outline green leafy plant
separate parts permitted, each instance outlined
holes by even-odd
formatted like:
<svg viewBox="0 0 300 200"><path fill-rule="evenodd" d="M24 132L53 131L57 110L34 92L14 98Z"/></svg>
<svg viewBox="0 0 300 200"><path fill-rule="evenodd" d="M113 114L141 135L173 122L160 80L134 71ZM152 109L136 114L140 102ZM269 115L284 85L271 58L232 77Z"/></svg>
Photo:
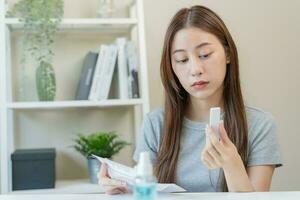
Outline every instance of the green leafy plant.
<svg viewBox="0 0 300 200"><path fill-rule="evenodd" d="M84 156L89 159L92 154L102 157L109 158L116 154L123 148L127 145L130 145L126 141L120 140L118 135L114 132L97 132L99 133L94 133L90 135L86 136L79 134L75 140L74 140L76 144L73 147Z"/></svg>
<svg viewBox="0 0 300 200"><path fill-rule="evenodd" d="M7 14L7 17L18 17L20 21L24 24L23 43L23 48L21 62L23 66L23 73L25 73L24 71L28 55L36 61L38 67L43 68L36 71L36 79L38 96L41 101L47 101L54 100L56 90L54 70L51 64L54 54L52 50L52 46L56 32L63 16L63 0L19 0ZM41 81L41 79L48 80L46 81ZM37 85L41 83L44 85Z"/></svg>

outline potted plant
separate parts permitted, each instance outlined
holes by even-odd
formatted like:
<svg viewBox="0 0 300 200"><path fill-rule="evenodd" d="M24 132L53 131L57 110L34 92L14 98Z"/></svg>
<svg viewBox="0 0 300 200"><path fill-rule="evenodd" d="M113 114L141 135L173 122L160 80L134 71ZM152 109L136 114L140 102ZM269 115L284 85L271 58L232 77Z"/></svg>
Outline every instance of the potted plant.
<svg viewBox="0 0 300 200"><path fill-rule="evenodd" d="M127 145L129 145L129 143L119 139L119 136L114 132L97 132L86 136L79 134L75 140L74 140L76 144L73 147L85 157L86 157L88 161L88 165L90 180L90 182L95 184L99 182L98 181L97 174L101 166L98 160L90 156L93 154L102 157L111 159L111 158Z"/></svg>
<svg viewBox="0 0 300 200"><path fill-rule="evenodd" d="M22 67L22 76L24 76L28 58L33 58L36 63L36 85L38 96L40 101L54 101L56 90L56 84L54 70L52 65L52 61L54 54L52 50L52 45L54 41L54 37L57 31L59 23L61 22L63 15L63 6L64 8L63 0L19 0L7 14L7 17L18 17L20 21L24 24L23 44L22 47L23 48L21 61Z"/></svg>

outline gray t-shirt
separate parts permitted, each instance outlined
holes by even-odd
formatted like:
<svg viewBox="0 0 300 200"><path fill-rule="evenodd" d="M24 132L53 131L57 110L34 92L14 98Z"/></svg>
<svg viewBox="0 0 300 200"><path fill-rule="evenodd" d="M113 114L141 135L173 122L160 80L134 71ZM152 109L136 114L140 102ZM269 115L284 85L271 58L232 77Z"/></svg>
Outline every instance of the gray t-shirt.
<svg viewBox="0 0 300 200"><path fill-rule="evenodd" d="M180 151L177 165L176 178L176 184L184 188L189 192L210 192L221 191L220 183L218 181L220 169L209 170L201 161L201 153L205 145L205 127L208 122L194 122L184 117L182 132ZM246 106L246 111L248 126L249 153L248 160L248 166L267 165L281 166L281 161L279 147L277 140L274 121L272 115L259 109ZM133 158L136 162L138 159L139 153L143 151L149 151L153 165L155 164L159 149L163 125L164 110L160 108L153 111L147 114L144 120L139 139Z"/></svg>

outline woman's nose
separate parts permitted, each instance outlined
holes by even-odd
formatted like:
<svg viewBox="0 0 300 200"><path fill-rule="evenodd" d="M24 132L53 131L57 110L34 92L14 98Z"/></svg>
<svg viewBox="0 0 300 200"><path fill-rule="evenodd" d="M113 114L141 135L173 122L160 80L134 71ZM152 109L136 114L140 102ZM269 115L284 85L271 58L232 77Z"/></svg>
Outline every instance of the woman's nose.
<svg viewBox="0 0 300 200"><path fill-rule="evenodd" d="M203 74L204 72L203 64L198 57L196 58L192 58L191 61L190 65L191 71L192 76L195 76Z"/></svg>

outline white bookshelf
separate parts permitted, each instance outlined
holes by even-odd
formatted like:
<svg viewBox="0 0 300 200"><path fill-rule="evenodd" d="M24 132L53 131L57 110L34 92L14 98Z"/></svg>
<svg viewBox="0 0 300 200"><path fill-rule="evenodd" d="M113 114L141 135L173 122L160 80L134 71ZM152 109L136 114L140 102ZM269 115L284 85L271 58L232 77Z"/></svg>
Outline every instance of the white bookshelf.
<svg viewBox="0 0 300 200"><path fill-rule="evenodd" d="M135 139L137 141L138 133L143 116L149 111L149 99L147 66L145 36L144 19L143 0L134 0L130 7L130 16L127 18L64 18L59 26L59 32L74 32L78 31L82 32L117 33L129 33L138 46L139 64L139 69L140 99L110 99L102 101L86 101L64 100L49 102L28 101L24 102L13 99L13 75L11 56L13 54L11 46L11 33L15 31L21 31L24 25L16 18L5 18L5 0L0 0L0 92L0 158L1 162L0 185L0 191L2 194L13 193L75 193L79 191L82 193L93 193L104 192L96 185L90 184L85 180L57 180L55 189L19 191L12 191L12 164L10 158L11 153L17 148L14 144L14 119L15 112L25 110L29 112L37 110L63 110L67 113L70 108L96 110L125 107L131 107L133 108Z"/></svg>
<svg viewBox="0 0 300 200"><path fill-rule="evenodd" d="M84 31L86 32L91 31L112 32L120 33L124 32L128 32L133 26L138 25L138 19L134 18L109 18L105 19L93 18L71 18L67 19L63 19L60 25L59 26L59 30L62 31ZM15 18L5 18L4 22L10 29L11 30L21 30L23 27L23 23L20 22L19 19Z"/></svg>
<svg viewBox="0 0 300 200"><path fill-rule="evenodd" d="M87 101L89 100L83 101L63 101L43 102L21 102L9 103L7 104L7 108L16 110L17 109L54 109L75 108L96 107L101 108L108 107L129 106L142 105L144 100L140 99L130 99L126 100L112 99L114 100L93 101Z"/></svg>
<svg viewBox="0 0 300 200"><path fill-rule="evenodd" d="M17 190L10 193L14 194L82 194L86 193L95 194L105 193L105 190L99 185L90 183L88 179L77 179L73 180L65 180L57 181L55 184L55 189L42 189L22 190Z"/></svg>

